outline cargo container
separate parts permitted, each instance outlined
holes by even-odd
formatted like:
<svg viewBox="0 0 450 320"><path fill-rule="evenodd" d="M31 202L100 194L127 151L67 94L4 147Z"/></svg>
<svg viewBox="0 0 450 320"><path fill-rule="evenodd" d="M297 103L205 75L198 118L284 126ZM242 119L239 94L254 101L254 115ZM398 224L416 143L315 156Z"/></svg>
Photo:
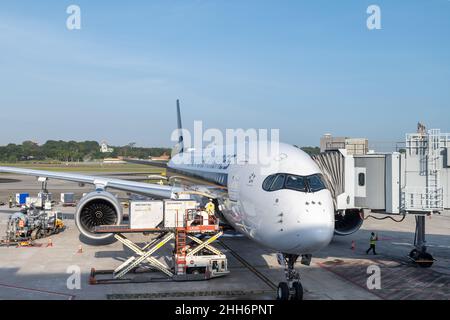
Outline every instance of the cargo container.
<svg viewBox="0 0 450 320"><path fill-rule="evenodd" d="M37 208L42 208L43 204L42 199L38 197L27 197L26 202L26 206L29 207L33 206Z"/></svg>
<svg viewBox="0 0 450 320"><path fill-rule="evenodd" d="M26 200L29 196L29 193L17 193L16 196L16 204L21 206L22 205L26 205Z"/></svg>
<svg viewBox="0 0 450 320"><path fill-rule="evenodd" d="M153 201L130 201L129 208L130 206L130 213L129 217L130 221L130 229L148 229L155 228L162 223L163 219L163 201L151 200Z"/></svg>
<svg viewBox="0 0 450 320"><path fill-rule="evenodd" d="M65 206L70 206L75 204L75 194L73 193L61 193L60 198L60 200L64 207Z"/></svg>
<svg viewBox="0 0 450 320"><path fill-rule="evenodd" d="M196 209L198 205L197 201L189 200L164 200L164 227L167 228L184 227L185 221L184 217L186 210L192 209Z"/></svg>

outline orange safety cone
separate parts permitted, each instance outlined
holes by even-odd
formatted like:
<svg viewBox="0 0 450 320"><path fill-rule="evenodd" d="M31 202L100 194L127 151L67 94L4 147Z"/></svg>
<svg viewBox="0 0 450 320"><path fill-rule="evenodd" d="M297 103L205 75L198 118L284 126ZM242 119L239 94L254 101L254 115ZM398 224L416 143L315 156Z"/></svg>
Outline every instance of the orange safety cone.
<svg viewBox="0 0 450 320"><path fill-rule="evenodd" d="M89 279L89 284L94 285L98 283L95 277L96 273L96 270L93 268L91 268L91 271Z"/></svg>
<svg viewBox="0 0 450 320"><path fill-rule="evenodd" d="M52 239L50 237L48 240L47 247L53 247Z"/></svg>
<svg viewBox="0 0 450 320"><path fill-rule="evenodd" d="M83 253L82 245L79 245L79 247L77 253L81 254L82 253Z"/></svg>
<svg viewBox="0 0 450 320"><path fill-rule="evenodd" d="M352 241L351 247L351 251L352 249L354 251L356 247L355 241Z"/></svg>

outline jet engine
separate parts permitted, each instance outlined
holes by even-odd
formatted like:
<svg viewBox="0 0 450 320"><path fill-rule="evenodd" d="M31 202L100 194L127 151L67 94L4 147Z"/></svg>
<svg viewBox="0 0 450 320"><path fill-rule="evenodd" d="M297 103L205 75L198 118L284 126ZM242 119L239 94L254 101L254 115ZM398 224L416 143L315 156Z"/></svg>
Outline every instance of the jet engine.
<svg viewBox="0 0 450 320"><path fill-rule="evenodd" d="M364 220L363 216L358 209L349 209L335 213L335 235L344 236L349 235L359 230L362 225Z"/></svg>
<svg viewBox="0 0 450 320"><path fill-rule="evenodd" d="M91 240L100 240L111 239L112 234L98 234L94 233L94 227L101 225L119 225L122 221L122 214L123 214L121 206L117 198L110 193L103 191L94 191L83 197L78 204L75 216L75 220L77 227L82 235Z"/></svg>

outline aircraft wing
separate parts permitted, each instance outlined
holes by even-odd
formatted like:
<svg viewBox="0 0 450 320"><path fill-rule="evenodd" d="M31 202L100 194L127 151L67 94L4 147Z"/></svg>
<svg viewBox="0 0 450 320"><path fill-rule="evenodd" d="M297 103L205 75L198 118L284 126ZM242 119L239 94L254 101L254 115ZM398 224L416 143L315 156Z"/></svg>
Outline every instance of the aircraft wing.
<svg viewBox="0 0 450 320"><path fill-rule="evenodd" d="M122 159L129 163L158 167L166 169L167 177L172 179L176 178L178 180L182 180L189 185L211 185L220 188L224 187L210 180L206 180L201 177L194 177L191 175L186 174L173 169L173 168L168 167L168 161L151 160L141 159Z"/></svg>
<svg viewBox="0 0 450 320"><path fill-rule="evenodd" d="M60 172L53 172L18 168L8 167L0 167L0 173L11 173L21 175L34 176L38 178L44 178L67 181L83 184L90 184L95 186L98 188L109 188L144 195L166 198L171 198L173 191L174 191L172 186L145 183L100 177Z"/></svg>

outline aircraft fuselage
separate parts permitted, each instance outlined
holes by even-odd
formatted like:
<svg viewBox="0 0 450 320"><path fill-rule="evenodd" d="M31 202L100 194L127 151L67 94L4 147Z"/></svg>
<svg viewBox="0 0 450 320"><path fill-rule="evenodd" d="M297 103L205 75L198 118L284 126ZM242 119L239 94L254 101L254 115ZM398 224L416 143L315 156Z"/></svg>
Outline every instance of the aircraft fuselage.
<svg viewBox="0 0 450 320"><path fill-rule="evenodd" d="M173 157L169 163L168 167L182 173L208 181L225 187L226 191L222 197L218 198L220 210L229 224L238 231L262 245L283 253L292 254L310 254L324 247L331 241L334 230L334 209L330 191L320 185L319 177L321 173L314 161L300 149L286 144L279 144L276 153L270 154L269 158L271 163L252 163L248 161L231 161L236 157L234 152L229 153L219 152L214 157L214 150L205 156L203 152L198 154L194 150L181 153ZM221 145L216 149L226 150Z"/></svg>

